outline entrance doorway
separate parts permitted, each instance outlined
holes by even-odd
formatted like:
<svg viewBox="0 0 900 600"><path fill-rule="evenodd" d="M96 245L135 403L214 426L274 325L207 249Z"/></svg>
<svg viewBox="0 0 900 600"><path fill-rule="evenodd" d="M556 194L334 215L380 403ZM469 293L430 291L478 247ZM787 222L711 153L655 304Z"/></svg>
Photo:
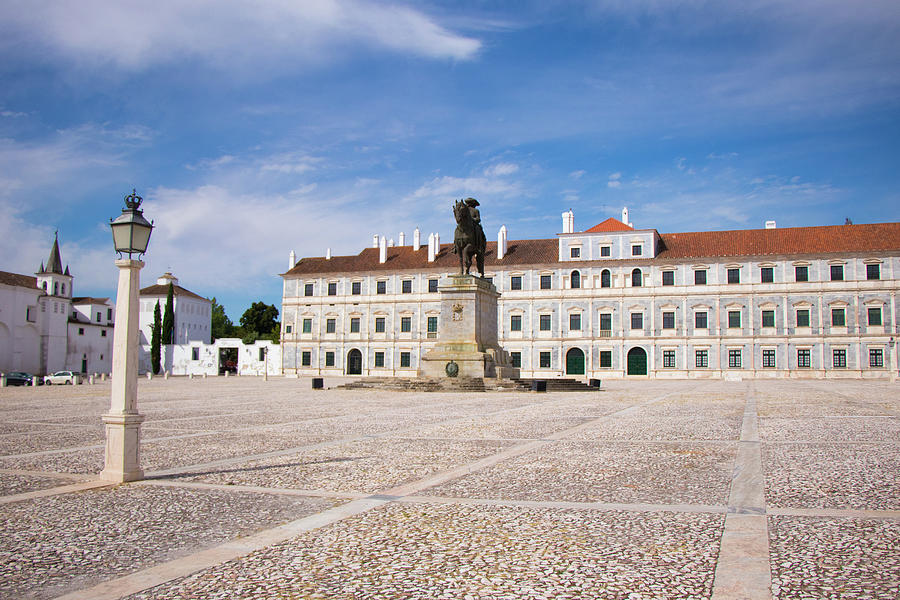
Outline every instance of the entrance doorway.
<svg viewBox="0 0 900 600"><path fill-rule="evenodd" d="M645 349L638 347L630 349L627 355L627 375L648 375L647 364L647 355Z"/></svg>
<svg viewBox="0 0 900 600"><path fill-rule="evenodd" d="M218 371L219 375L224 375L225 371L236 375L238 364L238 348L234 347L229 348L219 348L218 365Z"/></svg>
<svg viewBox="0 0 900 600"><path fill-rule="evenodd" d="M582 350L578 348L571 348L566 355L566 375L585 375L585 356Z"/></svg>
<svg viewBox="0 0 900 600"><path fill-rule="evenodd" d="M362 375L362 353L357 349L353 349L348 353L347 362L347 375Z"/></svg>

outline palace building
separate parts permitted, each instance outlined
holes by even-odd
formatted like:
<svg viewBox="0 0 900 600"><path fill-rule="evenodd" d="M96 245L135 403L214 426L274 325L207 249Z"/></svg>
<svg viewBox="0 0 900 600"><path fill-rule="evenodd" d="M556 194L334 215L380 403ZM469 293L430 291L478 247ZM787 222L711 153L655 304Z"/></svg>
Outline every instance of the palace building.
<svg viewBox="0 0 900 600"><path fill-rule="evenodd" d="M665 234L632 226L625 208L621 220L612 217L584 231L575 232L573 212L563 213L562 232L550 239L508 240L505 226L488 246L484 269L500 295L497 314L500 343L524 378L603 378L894 377L897 372L898 305L896 296L900 287L900 223L781 228L769 220L763 229ZM359 255L301 258L283 275L282 364L285 375L354 375L415 377L422 356L436 344L440 313L438 281L459 269L458 257L432 233L424 246L416 229L412 245L394 244L378 236Z"/></svg>

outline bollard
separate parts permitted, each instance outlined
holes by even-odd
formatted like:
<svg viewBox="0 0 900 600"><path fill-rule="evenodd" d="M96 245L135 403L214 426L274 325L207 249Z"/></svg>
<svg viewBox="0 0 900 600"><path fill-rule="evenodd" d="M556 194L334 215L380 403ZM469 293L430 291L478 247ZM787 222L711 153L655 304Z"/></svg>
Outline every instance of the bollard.
<svg viewBox="0 0 900 600"><path fill-rule="evenodd" d="M189 379L192 380L193 378L193 373L189 373Z"/></svg>
<svg viewBox="0 0 900 600"><path fill-rule="evenodd" d="M102 373L101 376L101 381L106 381L107 377L107 375L106 373Z"/></svg>
<svg viewBox="0 0 900 600"><path fill-rule="evenodd" d="M0 374L0 387L7 387L7 383L6 376L2 374Z"/></svg>
<svg viewBox="0 0 900 600"><path fill-rule="evenodd" d="M148 380L152 380L153 375L151 371L148 371L146 375Z"/></svg>
<svg viewBox="0 0 900 600"><path fill-rule="evenodd" d="M320 377L312 377L312 389L316 390L320 390L324 389L324 379Z"/></svg>
<svg viewBox="0 0 900 600"><path fill-rule="evenodd" d="M94 385L95 381L95 377L93 374L89 376L88 381L90 385Z"/></svg>
<svg viewBox="0 0 900 600"><path fill-rule="evenodd" d="M229 375L229 371L227 370L225 370L224 375L227 378Z"/></svg>
<svg viewBox="0 0 900 600"><path fill-rule="evenodd" d="M169 372L168 371L164 371L164 380L168 380L169 376Z"/></svg>
<svg viewBox="0 0 900 600"><path fill-rule="evenodd" d="M205 371L202 376L204 380L205 379L207 378L207 374Z"/></svg>
<svg viewBox="0 0 900 600"><path fill-rule="evenodd" d="M39 378L39 376L33 376L32 379L32 387L37 387Z"/></svg>

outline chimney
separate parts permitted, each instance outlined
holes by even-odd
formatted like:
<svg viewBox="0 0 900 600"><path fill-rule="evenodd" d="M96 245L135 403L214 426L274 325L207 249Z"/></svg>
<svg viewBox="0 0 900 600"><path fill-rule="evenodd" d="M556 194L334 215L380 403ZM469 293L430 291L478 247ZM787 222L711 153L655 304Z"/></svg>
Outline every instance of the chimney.
<svg viewBox="0 0 900 600"><path fill-rule="evenodd" d="M434 242L435 250L434 248L435 257L439 254L440 250L440 234L437 232L435 232L434 237Z"/></svg>
<svg viewBox="0 0 900 600"><path fill-rule="evenodd" d="M765 229L776 229L776 221L774 220L769 220L765 222Z"/></svg>
<svg viewBox="0 0 900 600"><path fill-rule="evenodd" d="M505 255L507 250L507 229L504 224L499 230L498 235L497 256L498 260L502 259Z"/></svg>
<svg viewBox="0 0 900 600"><path fill-rule="evenodd" d="M393 238L391 238L388 242L388 247L394 247L395 243Z"/></svg>
<svg viewBox="0 0 900 600"><path fill-rule="evenodd" d="M386 239L384 236L380 236L379 241L379 263L383 264L386 262L387 254L387 250Z"/></svg>
<svg viewBox="0 0 900 600"><path fill-rule="evenodd" d="M294 251L292 249L289 255L289 269L293 268L296 264L296 260Z"/></svg>
<svg viewBox="0 0 900 600"><path fill-rule="evenodd" d="M402 247L403 246L405 246L405 234L404 232L400 232L398 238L398 245Z"/></svg>
<svg viewBox="0 0 900 600"><path fill-rule="evenodd" d="M413 250L417 252L420 248L421 244L420 231L417 226L413 233Z"/></svg>
<svg viewBox="0 0 900 600"><path fill-rule="evenodd" d="M434 241L435 233L430 233L428 241L428 262L433 262L435 258Z"/></svg>
<svg viewBox="0 0 900 600"><path fill-rule="evenodd" d="M621 222L631 227L633 227L633 226L629 221L629 216L628 209L627 207L623 207L622 213L622 217Z"/></svg>
<svg viewBox="0 0 900 600"><path fill-rule="evenodd" d="M379 235L377 234L376 233L373 237L373 248L378 248L379 246Z"/></svg>
<svg viewBox="0 0 900 600"><path fill-rule="evenodd" d="M569 211L562 213L563 227L562 233L574 233L574 214L570 208Z"/></svg>
<svg viewBox="0 0 900 600"><path fill-rule="evenodd" d="M326 260L330 260L332 257L332 253L331 248L327 248L326 253Z"/></svg>

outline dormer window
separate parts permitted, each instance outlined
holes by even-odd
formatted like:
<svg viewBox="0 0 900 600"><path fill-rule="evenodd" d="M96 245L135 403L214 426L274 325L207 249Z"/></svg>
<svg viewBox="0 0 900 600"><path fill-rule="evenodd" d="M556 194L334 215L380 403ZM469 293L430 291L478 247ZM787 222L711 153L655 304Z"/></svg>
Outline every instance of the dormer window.
<svg viewBox="0 0 900 600"><path fill-rule="evenodd" d="M600 256L603 257L610 257L611 255L611 246L607 245L602 245L604 246L600 246Z"/></svg>
<svg viewBox="0 0 900 600"><path fill-rule="evenodd" d="M579 247L571 247L570 250L570 258L575 259L577 259L581 257L581 248Z"/></svg>
<svg viewBox="0 0 900 600"><path fill-rule="evenodd" d="M642 256L642 245L640 244L633 244L632 247L632 256Z"/></svg>

